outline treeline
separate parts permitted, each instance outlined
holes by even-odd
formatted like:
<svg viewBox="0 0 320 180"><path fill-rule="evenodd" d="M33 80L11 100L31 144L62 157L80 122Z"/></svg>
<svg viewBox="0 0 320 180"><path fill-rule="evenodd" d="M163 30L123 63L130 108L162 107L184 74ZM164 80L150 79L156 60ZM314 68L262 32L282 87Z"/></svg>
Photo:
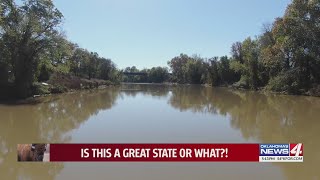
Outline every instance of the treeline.
<svg viewBox="0 0 320 180"><path fill-rule="evenodd" d="M114 82L119 82L121 78L121 74L117 69L115 64L109 59L101 57L96 53L80 48L75 44L68 41L61 30L60 25L63 19L63 15L54 5L51 0L22 0L21 5L16 4L13 0L0 0L0 86L1 90L14 91L14 96L21 98L31 96L33 87L36 82L41 82L49 80L51 75L56 73L76 76L89 79L96 78L107 80Z"/></svg>
<svg viewBox="0 0 320 180"><path fill-rule="evenodd" d="M123 70L124 73L123 78L123 82L140 83L161 83L165 82L170 81L170 76L169 71L167 67L154 67L150 69L145 68L145 69L140 70L138 69L134 66L130 67L128 67ZM135 75L135 73L138 73L138 75ZM125 74L128 73L128 75Z"/></svg>
<svg viewBox="0 0 320 180"><path fill-rule="evenodd" d="M185 54L180 54L180 56L174 57L168 64L172 70L172 81L175 82L185 84L210 84L214 86L217 86L226 84L230 84L239 80L240 74L235 72L231 67L232 60L225 56L219 58L217 57L212 58L208 59L206 58L202 58L197 55L189 56Z"/></svg>
<svg viewBox="0 0 320 180"><path fill-rule="evenodd" d="M241 42L234 43L231 48L231 57L216 57L208 59L197 56L190 56L182 54L168 62L173 74L173 80L179 83L186 83L201 84L205 83L215 85L232 85L243 88L254 89L265 88L272 91L283 92L295 94L304 94L309 93L314 94L320 94L320 29L320 1L304 0L294 0L287 8L283 17L277 18L273 24L264 26L262 34L255 38L248 38Z"/></svg>
<svg viewBox="0 0 320 180"><path fill-rule="evenodd" d="M223 56L224 57L203 58L197 55L191 56L182 54L169 61L170 73L166 67L158 67L140 70L134 67L129 67L120 72L111 60L101 57L96 53L81 48L77 45L67 40L62 31L60 25L63 19L63 15L54 5L51 0L23 0L18 5L12 0L0 0L0 97L7 92L13 93L15 97L23 98L32 95L39 82L52 82L52 77L65 78L61 76L52 76L57 74L68 75L71 82L73 77L89 79L95 78L106 80L110 82L139 82L160 83L168 81L180 83L201 84L210 84L214 86L228 85L255 90L263 88L273 91L297 94L320 94L320 1L308 0L294 0L287 8L283 17L277 18L273 24L264 26L262 34L254 38L248 38L241 42L234 43L231 48L231 57ZM125 73L141 73L138 75L131 75ZM79 86L86 82L78 80ZM59 78L55 82L63 82ZM69 82L64 81L63 87Z"/></svg>

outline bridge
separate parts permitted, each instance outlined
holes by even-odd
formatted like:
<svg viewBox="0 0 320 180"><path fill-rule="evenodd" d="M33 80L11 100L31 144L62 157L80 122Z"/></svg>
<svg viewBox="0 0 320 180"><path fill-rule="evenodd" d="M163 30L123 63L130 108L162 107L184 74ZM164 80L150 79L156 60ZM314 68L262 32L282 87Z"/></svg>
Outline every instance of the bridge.
<svg viewBox="0 0 320 180"><path fill-rule="evenodd" d="M133 76L136 75L143 76L147 76L147 73L141 72L123 72L123 75Z"/></svg>
<svg viewBox="0 0 320 180"><path fill-rule="evenodd" d="M123 75L133 76L137 75L142 76L146 76L149 74L145 72L123 72ZM168 75L172 75L172 73L168 73Z"/></svg>

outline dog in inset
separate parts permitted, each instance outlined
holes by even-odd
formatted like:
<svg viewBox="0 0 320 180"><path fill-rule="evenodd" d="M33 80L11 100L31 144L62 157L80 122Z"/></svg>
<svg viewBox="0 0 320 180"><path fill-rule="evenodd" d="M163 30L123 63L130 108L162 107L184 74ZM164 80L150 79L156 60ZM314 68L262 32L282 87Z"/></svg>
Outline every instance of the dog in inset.
<svg viewBox="0 0 320 180"><path fill-rule="evenodd" d="M18 161L43 161L44 154L46 150L46 144L18 144L17 150L18 152Z"/></svg>

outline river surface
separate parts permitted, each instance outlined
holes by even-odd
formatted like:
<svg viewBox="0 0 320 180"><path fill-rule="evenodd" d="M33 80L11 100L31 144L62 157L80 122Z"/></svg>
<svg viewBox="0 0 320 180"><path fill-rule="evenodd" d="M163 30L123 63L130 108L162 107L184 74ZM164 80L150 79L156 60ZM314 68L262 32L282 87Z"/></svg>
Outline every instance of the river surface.
<svg viewBox="0 0 320 180"><path fill-rule="evenodd" d="M21 179L37 179L41 180L50 179L128 179L132 180L153 179L163 180L167 179L202 180L216 179L227 180L243 179L290 180L320 180L320 98L312 97L279 95L245 91L237 91L224 88L215 88L191 85L172 86L145 84L127 84L120 87L111 87L101 90L84 91L68 94L56 95L40 98L38 103L26 105L0 105L0 180ZM17 144L34 142L57 143L279 143L300 142L304 143L304 163L152 163L124 163L118 162L106 163L17 163L16 150Z"/></svg>

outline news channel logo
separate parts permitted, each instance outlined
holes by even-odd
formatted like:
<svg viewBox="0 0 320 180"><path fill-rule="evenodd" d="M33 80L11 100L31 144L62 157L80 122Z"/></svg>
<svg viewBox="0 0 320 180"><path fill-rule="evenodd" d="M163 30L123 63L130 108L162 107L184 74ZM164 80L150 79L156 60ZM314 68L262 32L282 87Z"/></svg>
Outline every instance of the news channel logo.
<svg viewBox="0 0 320 180"><path fill-rule="evenodd" d="M260 144L259 152L260 154L259 158L259 162L303 162L303 143L299 143L295 144L291 143L289 144Z"/></svg>

